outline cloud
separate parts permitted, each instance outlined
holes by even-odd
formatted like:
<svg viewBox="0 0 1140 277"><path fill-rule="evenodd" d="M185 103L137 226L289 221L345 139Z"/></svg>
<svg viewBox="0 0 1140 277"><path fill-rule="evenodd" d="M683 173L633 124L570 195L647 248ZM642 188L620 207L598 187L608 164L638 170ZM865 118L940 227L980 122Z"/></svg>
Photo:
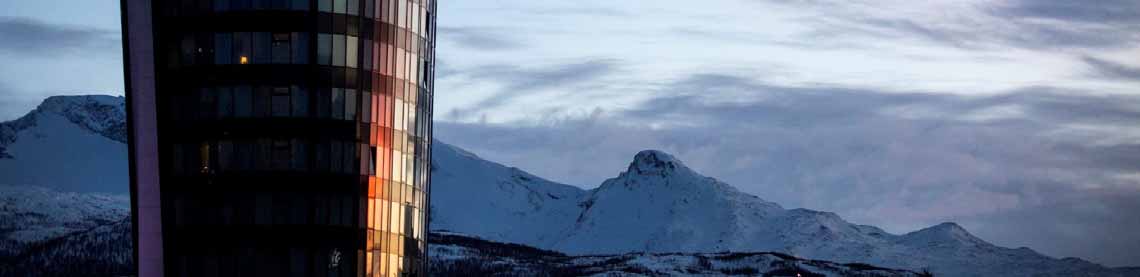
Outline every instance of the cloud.
<svg viewBox="0 0 1140 277"><path fill-rule="evenodd" d="M477 50L494 51L510 50L522 47L522 43L514 40L507 39L505 35L499 33L492 29L472 27L439 27L439 39L444 40L452 40L461 46Z"/></svg>
<svg viewBox="0 0 1140 277"><path fill-rule="evenodd" d="M20 54L53 56L62 54L91 53L101 54L118 52L121 48L118 31L76 26L57 25L25 17L0 17L0 37L4 38L0 43L0 50Z"/></svg>
<svg viewBox="0 0 1140 277"><path fill-rule="evenodd" d="M1010 16L1080 22L1100 24L1117 24L1121 23L1132 24L1140 24L1140 2L1129 0L1104 0L1094 2L1015 0L991 9L994 14L1000 16Z"/></svg>
<svg viewBox="0 0 1140 277"><path fill-rule="evenodd" d="M1140 131L1140 98L1126 95L1097 95L1053 87L1029 87L989 96L965 96L917 91L884 91L838 87L777 85L730 74L695 74L666 84L652 93L654 97L626 109L601 111L582 117L543 121L539 124L513 124L436 122L436 136L488 158L513 165L543 176L589 188L618 173L638 150L653 148L672 152L699 171L767 199L789 206L834 211L857 223L881 225L894 232L905 232L945 221L959 221L983 238L1004 246L1030 246L1049 255L1078 256L1113 265L1140 265L1140 237L1122 230L1136 230L1135 209L1127 209L1127 199L1140 199L1140 183L1134 178L1121 178L1140 171L1140 145L1134 142ZM1026 221L1014 230L1042 229L1031 236L1015 237L1000 220L1016 217ZM1095 221L1082 216L1095 210Z"/></svg>
<svg viewBox="0 0 1140 277"><path fill-rule="evenodd" d="M476 70L466 71L467 77L476 80L489 81L499 84L500 88L496 92L465 109L459 109L451 111L451 117L462 117L474 111L495 109L519 97L530 96L541 93L547 89L554 89L564 91L592 86L598 80L618 70L619 66L616 60L606 59L593 59L575 63L561 64L544 67L522 67L514 65L504 64L483 66Z"/></svg>
<svg viewBox="0 0 1140 277"><path fill-rule="evenodd" d="M855 4L839 5L824 5L796 3L789 4L804 9L814 9L826 17L805 17L798 20L812 29L800 35L805 38L826 41L841 39L863 39L921 40L935 44L972 50L1004 48L1009 47L1031 49L1083 48L1123 48L1140 45L1140 34L1134 31L1140 26L1140 9L1137 2L1124 0L1092 3L1048 1L1017 1L1010 3L993 3L973 5L960 5L948 7L957 16L947 17L940 14L928 15L901 12L881 13L876 5Z"/></svg>
<svg viewBox="0 0 1140 277"><path fill-rule="evenodd" d="M1133 67L1118 63L1089 56L1083 56L1081 59L1093 69L1092 75L1103 78L1123 80L1140 81L1140 67Z"/></svg>
<svg viewBox="0 0 1140 277"><path fill-rule="evenodd" d="M570 16L603 17L625 17L630 15L629 12L606 7L594 6L585 6L576 4L571 6L532 9L533 13L545 15Z"/></svg>

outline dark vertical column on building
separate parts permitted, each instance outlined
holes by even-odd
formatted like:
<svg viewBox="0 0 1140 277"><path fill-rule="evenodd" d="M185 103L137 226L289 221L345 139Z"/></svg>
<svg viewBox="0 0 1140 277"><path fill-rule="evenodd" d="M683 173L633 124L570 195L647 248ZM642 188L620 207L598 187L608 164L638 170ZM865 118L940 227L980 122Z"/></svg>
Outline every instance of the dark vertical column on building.
<svg viewBox="0 0 1140 277"><path fill-rule="evenodd" d="M154 66L154 49L151 19L150 0L122 0L121 5L124 59L124 72L128 108L129 164L131 203L134 245L133 258L138 270L139 276L163 276L163 250L160 197L161 193L158 168L157 123Z"/></svg>
<svg viewBox="0 0 1140 277"><path fill-rule="evenodd" d="M434 1L419 0L123 0L128 101L131 113L132 200L136 232L136 258L144 276L421 276L425 274L427 205L429 187L434 45Z"/></svg>

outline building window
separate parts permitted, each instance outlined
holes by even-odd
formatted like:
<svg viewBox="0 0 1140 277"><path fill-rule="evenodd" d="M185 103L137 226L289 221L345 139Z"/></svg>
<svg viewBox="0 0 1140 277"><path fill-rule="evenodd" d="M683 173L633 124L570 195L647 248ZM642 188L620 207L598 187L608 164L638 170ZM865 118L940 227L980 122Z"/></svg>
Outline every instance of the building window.
<svg viewBox="0 0 1140 277"><path fill-rule="evenodd" d="M250 86L237 86L234 90L234 116L240 118L247 118L252 116L253 94Z"/></svg>
<svg viewBox="0 0 1140 277"><path fill-rule="evenodd" d="M268 116L270 107L271 87L259 86L255 88L255 92L253 100L253 117L257 117L259 118Z"/></svg>
<svg viewBox="0 0 1140 277"><path fill-rule="evenodd" d="M318 43L317 47L318 53L318 64L323 65L330 65L332 60L332 35L323 33L319 33L318 36Z"/></svg>
<svg viewBox="0 0 1140 277"><path fill-rule="evenodd" d="M215 58L215 64L233 64L233 33L219 33L215 35L214 45L215 51L214 60Z"/></svg>
<svg viewBox="0 0 1140 277"><path fill-rule="evenodd" d="M255 144L254 153L255 160L254 161L254 170L267 170L271 169L272 153L272 142L268 139L265 138L256 140Z"/></svg>
<svg viewBox="0 0 1140 277"><path fill-rule="evenodd" d="M332 34L332 66L345 66L345 55L346 49L345 43L346 37L340 34Z"/></svg>
<svg viewBox="0 0 1140 277"><path fill-rule="evenodd" d="M372 114L372 94L366 90L361 98L361 121L365 123L371 122Z"/></svg>
<svg viewBox="0 0 1140 277"><path fill-rule="evenodd" d="M308 10L309 8L309 1L307 0L291 0L291 8L294 10Z"/></svg>
<svg viewBox="0 0 1140 277"><path fill-rule="evenodd" d="M354 36L347 36L346 47L346 65L351 68L358 68L358 38Z"/></svg>
<svg viewBox="0 0 1140 277"><path fill-rule="evenodd" d="M277 64L290 64L290 58L292 54L290 50L291 42L291 33L272 33L272 40L271 48L272 54L272 63Z"/></svg>
<svg viewBox="0 0 1140 277"><path fill-rule="evenodd" d="M332 1L334 0L319 0L318 4L319 8L319 11L324 12L331 13L333 10L333 6Z"/></svg>
<svg viewBox="0 0 1140 277"><path fill-rule="evenodd" d="M199 144L197 164L198 170L200 174L207 174L211 173L210 163L210 159L211 149L209 143L204 142Z"/></svg>
<svg viewBox="0 0 1140 277"><path fill-rule="evenodd" d="M195 37L191 34L183 36L183 37L180 43L180 56L179 61L181 65L185 66L189 66L194 65L195 55Z"/></svg>
<svg viewBox="0 0 1140 277"><path fill-rule="evenodd" d="M308 38L307 33L301 32L294 32L291 39L292 61L293 64L308 64L309 60L308 45Z"/></svg>
<svg viewBox="0 0 1140 277"><path fill-rule="evenodd" d="M293 151L292 159L292 169L296 171L307 171L307 145L305 141L300 139L293 139L292 142Z"/></svg>
<svg viewBox="0 0 1140 277"><path fill-rule="evenodd" d="M291 168L291 163L293 159L292 154L292 148L288 140L273 140L271 148L271 161L270 166L272 170L286 170Z"/></svg>
<svg viewBox="0 0 1140 277"><path fill-rule="evenodd" d="M290 117L290 92L288 87L275 87L273 89L271 102L271 113L273 117Z"/></svg>
<svg viewBox="0 0 1140 277"><path fill-rule="evenodd" d="M292 96L291 98L292 102L292 113L293 117L308 117L308 110L309 96L307 91L304 87L298 86L293 86L291 90Z"/></svg>
<svg viewBox="0 0 1140 277"><path fill-rule="evenodd" d="M375 12L375 5L376 1L374 0L364 0L365 5L364 8L364 14L366 18L374 18Z"/></svg>
<svg viewBox="0 0 1140 277"><path fill-rule="evenodd" d="M253 57L252 64L266 64L270 63L272 38L270 33L264 32L253 32L252 34L253 48Z"/></svg>
<svg viewBox="0 0 1140 277"><path fill-rule="evenodd" d="M239 32L234 34L234 60L238 61L239 64L249 64L249 59L252 53L252 41L250 33L246 32Z"/></svg>
<svg viewBox="0 0 1140 277"><path fill-rule="evenodd" d="M354 15L359 15L359 4L358 0L347 0L347 14Z"/></svg>
<svg viewBox="0 0 1140 277"><path fill-rule="evenodd" d="M232 141L220 141L218 144L218 166L220 171L225 172L233 169L233 165L235 156L234 146Z"/></svg>
<svg viewBox="0 0 1140 277"><path fill-rule="evenodd" d="M343 14L347 12L347 0L334 0L333 3L333 12Z"/></svg>
<svg viewBox="0 0 1140 277"><path fill-rule="evenodd" d="M271 195L261 194L257 194L255 197L255 212L254 223L260 225L267 225L272 223L273 207L273 199Z"/></svg>
<svg viewBox="0 0 1140 277"><path fill-rule="evenodd" d="M345 119L344 114L345 103L344 92L344 88L332 88L332 92L329 96L331 97L331 115L330 117L334 119Z"/></svg>
<svg viewBox="0 0 1140 277"><path fill-rule="evenodd" d="M375 54L372 49L373 49L372 41L368 39L363 39L363 48L361 52L364 57L363 64L362 68L367 72L372 70L373 64L372 56L369 54Z"/></svg>
<svg viewBox="0 0 1140 277"><path fill-rule="evenodd" d="M229 118L233 116L233 93L232 88L228 87L219 87L216 89L217 93L217 106L218 118L222 119Z"/></svg>
<svg viewBox="0 0 1140 277"><path fill-rule="evenodd" d="M230 0L214 0L213 3L213 10L216 12L223 12L229 10L230 4Z"/></svg>
<svg viewBox="0 0 1140 277"><path fill-rule="evenodd" d="M318 118L331 118L330 106L331 108L331 89L327 88L323 88L316 94L318 101L316 104L316 113Z"/></svg>
<svg viewBox="0 0 1140 277"><path fill-rule="evenodd" d="M218 115L214 113L214 93L212 89L208 88L202 88L198 90L198 113L197 120L203 121L207 120L211 120Z"/></svg>
<svg viewBox="0 0 1140 277"><path fill-rule="evenodd" d="M345 89L345 107L344 105L345 114L343 119L348 120L356 120L357 108L356 101L358 100L356 90L352 89Z"/></svg>
<svg viewBox="0 0 1140 277"><path fill-rule="evenodd" d="M343 165L344 158L343 149L343 145L338 141L331 141L330 146L330 157L329 155L330 163L330 172L341 172L344 166Z"/></svg>

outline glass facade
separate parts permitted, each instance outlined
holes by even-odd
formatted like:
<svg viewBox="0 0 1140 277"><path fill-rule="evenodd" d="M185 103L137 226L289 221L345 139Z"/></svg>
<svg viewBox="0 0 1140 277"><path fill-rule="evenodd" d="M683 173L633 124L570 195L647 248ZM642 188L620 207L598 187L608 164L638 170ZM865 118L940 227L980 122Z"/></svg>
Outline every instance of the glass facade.
<svg viewBox="0 0 1140 277"><path fill-rule="evenodd" d="M161 206L162 268L165 276L424 276L425 266L434 63L434 0L150 0L154 59L154 96Z"/></svg>

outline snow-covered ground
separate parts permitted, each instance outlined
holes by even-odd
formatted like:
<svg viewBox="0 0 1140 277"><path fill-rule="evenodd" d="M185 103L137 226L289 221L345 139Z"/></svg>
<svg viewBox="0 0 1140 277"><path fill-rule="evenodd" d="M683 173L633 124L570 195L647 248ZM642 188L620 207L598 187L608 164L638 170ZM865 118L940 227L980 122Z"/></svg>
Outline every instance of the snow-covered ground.
<svg viewBox="0 0 1140 277"><path fill-rule="evenodd" d="M35 186L8 186L0 185L0 257L14 255L23 251L29 245L116 222L129 216L129 198L124 195L114 195L91 193L62 192Z"/></svg>
<svg viewBox="0 0 1140 277"><path fill-rule="evenodd" d="M727 275L760 276L922 276L922 272L882 268L863 264L843 264L826 261L803 259L780 253L634 253L611 255L595 255L571 256L556 252L542 250L522 245L495 242L453 233L433 233L429 236L431 263L434 276L484 276L488 275L505 276L720 276Z"/></svg>

